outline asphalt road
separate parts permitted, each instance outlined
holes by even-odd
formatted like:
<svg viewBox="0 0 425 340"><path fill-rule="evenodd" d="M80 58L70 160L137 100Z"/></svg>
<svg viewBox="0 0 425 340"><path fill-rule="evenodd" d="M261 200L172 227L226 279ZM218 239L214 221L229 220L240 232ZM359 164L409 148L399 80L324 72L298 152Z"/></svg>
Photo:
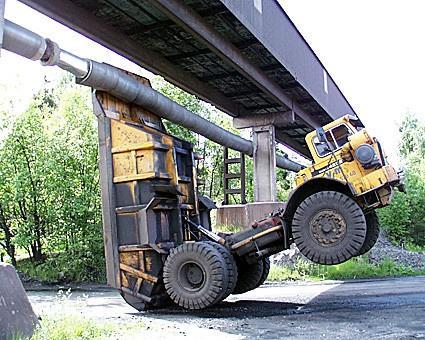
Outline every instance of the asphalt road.
<svg viewBox="0 0 425 340"><path fill-rule="evenodd" d="M230 297L222 304L206 310L194 312L185 311L177 308L170 308L139 313L126 304L114 290L98 290L90 292L76 291L69 296L59 296L53 291L32 291L28 294L36 312L42 315L51 314L78 314L91 318L125 324L142 321L146 329L138 333L138 337L154 339L177 338L254 339L252 338L271 339L293 338L298 339L369 339L425 339L425 276L419 277L341 282L311 283L295 283L275 285L266 285L246 294Z"/></svg>

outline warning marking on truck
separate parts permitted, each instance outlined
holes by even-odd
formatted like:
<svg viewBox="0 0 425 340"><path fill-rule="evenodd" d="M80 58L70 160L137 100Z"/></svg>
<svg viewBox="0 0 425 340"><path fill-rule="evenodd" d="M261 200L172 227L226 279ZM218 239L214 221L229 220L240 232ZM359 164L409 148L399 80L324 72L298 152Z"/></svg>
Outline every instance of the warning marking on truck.
<svg viewBox="0 0 425 340"><path fill-rule="evenodd" d="M320 175L334 168L339 166L345 162L341 159L332 163L331 163L325 167L318 170L313 171L312 174L314 176Z"/></svg>

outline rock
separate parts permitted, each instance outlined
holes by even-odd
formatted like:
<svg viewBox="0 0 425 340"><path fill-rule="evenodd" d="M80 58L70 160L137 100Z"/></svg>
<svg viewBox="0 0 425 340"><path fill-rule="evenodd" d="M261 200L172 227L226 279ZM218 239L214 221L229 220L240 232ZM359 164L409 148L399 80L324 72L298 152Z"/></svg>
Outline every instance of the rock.
<svg viewBox="0 0 425 340"><path fill-rule="evenodd" d="M38 324L38 319L32 308L22 284L13 266L4 263L0 263L0 339L6 339L29 338Z"/></svg>
<svg viewBox="0 0 425 340"><path fill-rule="evenodd" d="M290 249L285 250L277 254L270 256L271 264L278 266L286 266L284 267L294 268L297 263L301 260L304 262L310 262L305 256L301 254L301 253L294 243L290 245Z"/></svg>

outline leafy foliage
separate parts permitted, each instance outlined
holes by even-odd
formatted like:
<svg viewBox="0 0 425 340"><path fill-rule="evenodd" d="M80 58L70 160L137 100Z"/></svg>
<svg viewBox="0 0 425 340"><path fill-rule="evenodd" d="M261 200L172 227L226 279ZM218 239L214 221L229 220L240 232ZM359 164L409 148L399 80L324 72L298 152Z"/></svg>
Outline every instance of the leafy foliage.
<svg viewBox="0 0 425 340"><path fill-rule="evenodd" d="M407 194L396 192L392 204L385 208L378 211L381 223L388 231L389 235L394 242L410 242L417 245L425 246L425 211L423 208L425 205L425 124L419 121L415 116L409 114L405 116L400 128L401 141L400 146L400 154L406 164L405 175L405 181Z"/></svg>
<svg viewBox="0 0 425 340"><path fill-rule="evenodd" d="M111 323L103 323L90 319L84 318L80 316L67 316L57 317L47 316L42 319L40 327L37 328L35 334L30 338L33 340L71 340L76 339L87 340L111 338L117 338L122 335L123 331L121 326ZM140 329L144 328L141 324Z"/></svg>
<svg viewBox="0 0 425 340"><path fill-rule="evenodd" d="M25 250L35 267L39 269L51 267L67 279L91 279L103 272L103 244L100 219L100 198L98 182L99 178L97 163L98 156L96 124L89 102L89 91L72 84L65 78L56 88L44 88L33 99L28 109L14 121L0 147L0 231L0 243L14 263L16 259L16 248ZM8 247L8 242L12 244L14 248Z"/></svg>

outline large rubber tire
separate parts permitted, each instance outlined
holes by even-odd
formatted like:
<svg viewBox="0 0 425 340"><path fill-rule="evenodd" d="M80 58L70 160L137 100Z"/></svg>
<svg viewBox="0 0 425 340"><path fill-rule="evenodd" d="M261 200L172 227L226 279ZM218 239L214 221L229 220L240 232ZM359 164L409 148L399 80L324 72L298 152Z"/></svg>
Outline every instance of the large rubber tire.
<svg viewBox="0 0 425 340"><path fill-rule="evenodd" d="M186 243L172 249L165 262L164 267L163 279L166 290L171 299L178 305L184 308L193 310L205 308L214 304L222 292L227 289L225 277L226 271L226 264L222 255L211 245L204 242L195 242L193 243Z"/></svg>
<svg viewBox="0 0 425 340"><path fill-rule="evenodd" d="M262 259L263 263L263 271L259 282L258 283L256 288L262 285L266 280L269 274L270 270L270 261L269 257L266 257Z"/></svg>
<svg viewBox="0 0 425 340"><path fill-rule="evenodd" d="M227 284L227 288L223 290L222 294L220 294L215 303L217 303L227 298L231 294L232 294L236 286L238 275L238 270L236 262L233 256L228 249L224 246L215 242L209 241L204 242L211 245L217 250L218 250L223 257L226 264L225 270L226 270L225 276L226 280L225 284Z"/></svg>
<svg viewBox="0 0 425 340"><path fill-rule="evenodd" d="M238 269L238 278L235 289L234 288L233 294L241 294L252 290L258 287L260 283L263 276L264 268L264 264L262 259L258 260L258 261L251 264L247 264L241 260L237 261Z"/></svg>
<svg viewBox="0 0 425 340"><path fill-rule="evenodd" d="M376 243L379 237L380 231L379 224L379 220L377 215L375 211L372 211L364 215L365 216L367 228L366 238L364 243L357 256L363 255L364 254L371 250L372 248Z"/></svg>
<svg viewBox="0 0 425 340"><path fill-rule="evenodd" d="M295 243L303 255L315 263L324 264L337 264L342 263L357 255L364 243L366 238L367 229L365 217L361 209L356 202L346 195L333 191L323 191L314 194L306 198L297 208L292 221L292 233Z"/></svg>

